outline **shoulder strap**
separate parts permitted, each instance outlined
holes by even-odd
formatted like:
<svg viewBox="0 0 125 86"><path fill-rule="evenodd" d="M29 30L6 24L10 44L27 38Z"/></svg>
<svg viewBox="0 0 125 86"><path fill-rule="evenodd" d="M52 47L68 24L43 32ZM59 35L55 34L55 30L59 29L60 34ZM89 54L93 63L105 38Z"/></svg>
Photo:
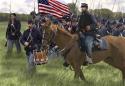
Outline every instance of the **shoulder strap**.
<svg viewBox="0 0 125 86"><path fill-rule="evenodd" d="M32 34L32 29L29 33L29 34L26 41L28 41L31 36L32 38L31 32Z"/></svg>
<svg viewBox="0 0 125 86"><path fill-rule="evenodd" d="M15 23L11 21L10 26L14 28L10 28L11 32L14 32L16 31L14 24ZM14 30L15 31L13 31L13 30Z"/></svg>

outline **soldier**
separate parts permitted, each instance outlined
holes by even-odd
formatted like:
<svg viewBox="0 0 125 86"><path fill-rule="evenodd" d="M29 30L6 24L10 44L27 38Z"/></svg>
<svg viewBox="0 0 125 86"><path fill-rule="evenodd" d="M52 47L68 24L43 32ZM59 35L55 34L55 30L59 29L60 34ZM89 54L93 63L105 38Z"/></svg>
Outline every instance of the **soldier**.
<svg viewBox="0 0 125 86"><path fill-rule="evenodd" d="M66 25L66 23L65 18L67 17L63 16L61 19L60 24L62 25L60 25L63 29Z"/></svg>
<svg viewBox="0 0 125 86"><path fill-rule="evenodd" d="M81 38L81 42L82 40L81 44L84 45L82 44L86 45L83 47L85 47L86 57L86 61L89 63L93 63L92 60L92 48L93 42L95 38L95 34L96 28L95 29L96 22L96 18L95 20L94 16L91 15L88 11L88 5L86 3L82 3L81 5L82 13L80 16L80 18L78 24L79 31L80 33L80 37L84 37L82 36L81 35L84 35L85 38Z"/></svg>
<svg viewBox="0 0 125 86"><path fill-rule="evenodd" d="M71 19L69 15L65 16L66 25L65 23L64 27L68 32L71 32Z"/></svg>
<svg viewBox="0 0 125 86"><path fill-rule="evenodd" d="M117 36L122 36L123 30L124 32L124 27L123 23L119 23L117 26L117 30L118 29L116 34L114 35Z"/></svg>
<svg viewBox="0 0 125 86"><path fill-rule="evenodd" d="M42 39L40 32L36 29L33 27L33 21L32 20L28 20L28 29L24 31L23 35L22 36L21 40L22 46L23 44L26 52L28 63L28 71L31 72L35 71L36 69L34 61L34 57L33 52L35 50L39 50L39 47L40 49L42 42L41 44L42 40L41 37Z"/></svg>
<svg viewBox="0 0 125 86"><path fill-rule="evenodd" d="M14 43L16 45L17 51L19 54L21 51L21 47L19 41L19 39L21 35L20 28L21 30L21 25L20 21L16 18L16 14L15 13L11 13L13 14L10 14L10 18L7 29L6 33L7 43L7 53L10 53L11 54L13 47Z"/></svg>
<svg viewBox="0 0 125 86"><path fill-rule="evenodd" d="M31 18L33 22L33 27L39 30L40 26L41 14L38 13L37 15L33 10L30 14L31 16Z"/></svg>
<svg viewBox="0 0 125 86"><path fill-rule="evenodd" d="M42 39L41 37L42 41L42 47L41 45L42 48L45 47L46 43L46 37L45 39L46 35L46 32L47 34L46 29L46 20L45 19L41 19L40 24L40 28L39 29Z"/></svg>
<svg viewBox="0 0 125 86"><path fill-rule="evenodd" d="M78 25L77 20L77 16L75 15L73 15L71 21L71 33L74 34L75 34L78 28L77 29Z"/></svg>
<svg viewBox="0 0 125 86"><path fill-rule="evenodd" d="M114 36L119 36L120 33L118 27L118 23L115 21L113 21L109 24L111 24L112 34Z"/></svg>
<svg viewBox="0 0 125 86"><path fill-rule="evenodd" d="M36 22L34 21L36 17L36 14L33 10L30 14L31 16L31 18L33 22L34 23Z"/></svg>
<svg viewBox="0 0 125 86"><path fill-rule="evenodd" d="M86 59L87 63L93 63L91 57L92 59L92 45L94 41L95 37L96 26L95 28L95 26L97 23L96 18L95 20L94 16L90 15L88 11L88 5L86 3L82 3L81 7L82 9L82 13L79 17L78 27L78 31L77 32L79 33L80 39L80 44L82 48L80 49L85 51L87 55L86 54ZM69 47L65 47L65 49L62 53L63 57L64 55L64 60L67 54L67 50L68 52ZM68 67L69 64L65 61L63 65L66 67ZM68 46L70 46L69 44Z"/></svg>
<svg viewBox="0 0 125 86"><path fill-rule="evenodd" d="M125 20L123 23L123 33L122 31L121 36L125 37Z"/></svg>
<svg viewBox="0 0 125 86"><path fill-rule="evenodd" d="M46 20L45 19L41 19L40 24L40 31L42 35L44 28L45 30L45 26Z"/></svg>
<svg viewBox="0 0 125 86"><path fill-rule="evenodd" d="M108 28L105 26L104 22L100 21L98 24L99 28L98 26L98 33L101 37L105 36L109 34L108 32Z"/></svg>

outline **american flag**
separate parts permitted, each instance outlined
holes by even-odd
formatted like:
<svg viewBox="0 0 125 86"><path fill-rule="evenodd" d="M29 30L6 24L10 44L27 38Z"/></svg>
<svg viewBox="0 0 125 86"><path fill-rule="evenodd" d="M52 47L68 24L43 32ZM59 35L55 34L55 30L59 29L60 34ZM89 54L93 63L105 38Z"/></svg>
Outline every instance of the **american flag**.
<svg viewBox="0 0 125 86"><path fill-rule="evenodd" d="M60 18L65 15L69 14L69 7L67 5L55 0L38 0L38 10L41 14L42 13L50 14L58 18Z"/></svg>

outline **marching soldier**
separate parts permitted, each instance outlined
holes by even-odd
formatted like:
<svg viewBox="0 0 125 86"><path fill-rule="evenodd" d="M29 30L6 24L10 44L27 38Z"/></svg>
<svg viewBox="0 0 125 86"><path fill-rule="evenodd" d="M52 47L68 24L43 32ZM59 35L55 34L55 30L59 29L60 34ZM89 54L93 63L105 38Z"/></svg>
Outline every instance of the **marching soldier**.
<svg viewBox="0 0 125 86"><path fill-rule="evenodd" d="M116 28L113 28L112 35L115 36L120 36L123 31L123 26L120 22L119 24L117 24Z"/></svg>
<svg viewBox="0 0 125 86"><path fill-rule="evenodd" d="M75 15L73 15L71 21L71 29L72 27L71 32L73 34L75 34L78 28L77 29L78 25L77 20L77 16Z"/></svg>
<svg viewBox="0 0 125 86"><path fill-rule="evenodd" d="M108 29L105 25L103 21L99 21L98 24L98 34L102 37L103 37L109 34Z"/></svg>
<svg viewBox="0 0 125 86"><path fill-rule="evenodd" d="M33 22L33 27L37 29L39 28L37 28L39 23L38 22L37 20L36 22L36 16L37 18L36 12L33 11L30 13L31 19Z"/></svg>
<svg viewBox="0 0 125 86"><path fill-rule="evenodd" d="M42 42L42 38L40 32L36 29L33 27L33 21L32 20L28 20L28 29L24 31L23 35L22 36L21 40L22 46L23 44L26 52L26 53L28 61L28 71L31 72L35 71L36 70L34 60L34 56L33 51L35 50L39 50L39 48L40 48L42 43L40 42Z"/></svg>
<svg viewBox="0 0 125 86"><path fill-rule="evenodd" d="M125 20L123 23L123 33L122 31L121 36L125 37Z"/></svg>
<svg viewBox="0 0 125 86"><path fill-rule="evenodd" d="M7 29L6 33L7 43L7 53L11 53L13 48L14 43L15 44L17 49L17 52L20 53L21 51L21 47L19 41L19 39L21 35L20 28L21 30L21 24L19 20L17 20L16 15L17 14L14 13L10 14L10 18Z"/></svg>

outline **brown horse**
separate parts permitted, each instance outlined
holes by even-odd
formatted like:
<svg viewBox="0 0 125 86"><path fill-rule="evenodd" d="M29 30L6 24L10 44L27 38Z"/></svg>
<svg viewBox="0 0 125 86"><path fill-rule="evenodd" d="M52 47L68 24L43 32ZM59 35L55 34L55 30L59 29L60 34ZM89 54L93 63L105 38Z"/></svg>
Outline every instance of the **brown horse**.
<svg viewBox="0 0 125 86"><path fill-rule="evenodd" d="M65 60L66 58L67 63L71 65L73 67L75 74L74 78L79 78L83 80L85 80L85 78L81 69L81 67L85 61L85 53L80 50L78 40L78 36L76 35L74 36L70 34L70 33L65 30L60 28L59 26L57 32L55 36L55 41L58 46L62 49L69 49L69 52L67 54ZM113 66L114 67L119 69L120 70L121 70L123 76L123 80L125 80L125 51L124 53L125 47L125 38L121 37L108 36L104 36L106 37L103 37L103 39L107 40L108 44L108 49L104 51L97 51L93 52L93 62L95 63L99 63L97 62L103 61Z"/></svg>

